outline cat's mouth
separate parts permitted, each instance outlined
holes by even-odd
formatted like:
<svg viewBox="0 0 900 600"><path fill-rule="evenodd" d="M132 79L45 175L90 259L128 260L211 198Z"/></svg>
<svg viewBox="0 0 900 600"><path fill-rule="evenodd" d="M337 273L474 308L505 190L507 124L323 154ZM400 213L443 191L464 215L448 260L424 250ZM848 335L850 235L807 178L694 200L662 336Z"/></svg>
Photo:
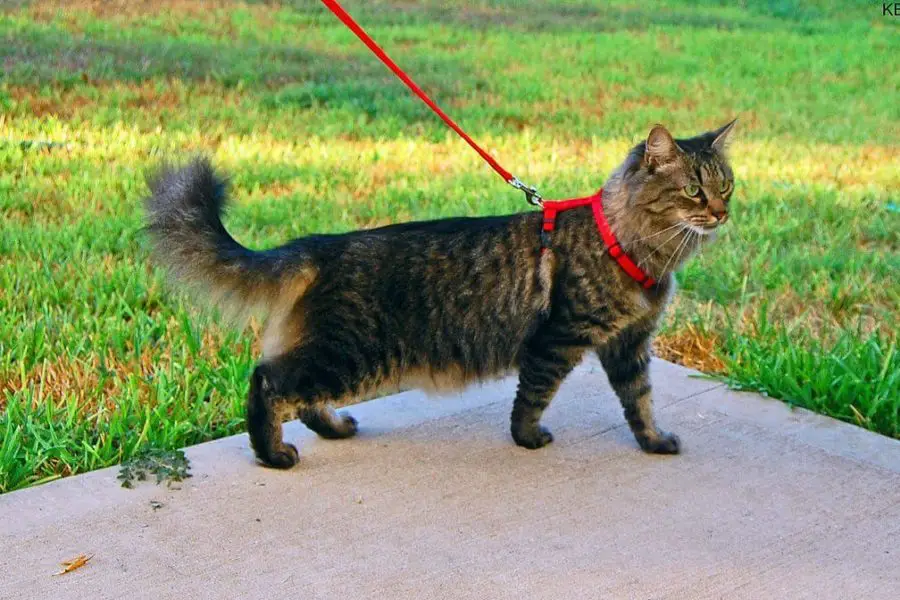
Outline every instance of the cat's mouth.
<svg viewBox="0 0 900 600"><path fill-rule="evenodd" d="M712 235L718 228L721 222L706 223L686 222L687 229L701 235Z"/></svg>

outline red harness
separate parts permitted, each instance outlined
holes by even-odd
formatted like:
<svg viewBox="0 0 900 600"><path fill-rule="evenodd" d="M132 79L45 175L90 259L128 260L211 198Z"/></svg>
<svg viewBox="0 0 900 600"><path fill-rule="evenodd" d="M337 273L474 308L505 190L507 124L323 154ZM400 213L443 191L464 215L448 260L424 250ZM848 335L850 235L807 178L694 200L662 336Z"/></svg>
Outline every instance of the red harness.
<svg viewBox="0 0 900 600"><path fill-rule="evenodd" d="M541 252L546 252L550 247L550 234L555 230L557 213L583 206L591 205L597 227L608 253L630 277L647 289L656 284L656 280L651 277L644 271L626 254L617 240L610 227L603 210L602 189L595 194L591 196L560 201L543 201L543 225L541 235Z"/></svg>
<svg viewBox="0 0 900 600"><path fill-rule="evenodd" d="M558 201L545 201L533 186L525 184L505 169L487 152L483 149L454 122L375 42L355 21L336 0L321 0L327 7L403 82L452 129L472 147L507 183L524 192L529 203L542 207L544 215L541 237L543 254L550 246L550 233L554 230L556 217L559 212L582 206L592 205L596 224L609 254L630 277L647 289L657 282L636 265L620 246L612 231L604 214L602 204L602 190L589 197Z"/></svg>

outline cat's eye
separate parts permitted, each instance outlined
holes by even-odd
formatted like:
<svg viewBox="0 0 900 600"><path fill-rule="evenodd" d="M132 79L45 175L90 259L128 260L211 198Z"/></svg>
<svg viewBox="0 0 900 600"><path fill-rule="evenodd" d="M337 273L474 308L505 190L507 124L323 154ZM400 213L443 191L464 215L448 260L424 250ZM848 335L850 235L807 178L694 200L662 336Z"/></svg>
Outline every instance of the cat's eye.
<svg viewBox="0 0 900 600"><path fill-rule="evenodd" d="M698 185L691 183L693 184L689 184L683 188L683 192L689 197L696 197L700 194L700 189Z"/></svg>
<svg viewBox="0 0 900 600"><path fill-rule="evenodd" d="M729 190L731 186L731 182L726 180L721 182L719 189L720 193L725 193Z"/></svg>

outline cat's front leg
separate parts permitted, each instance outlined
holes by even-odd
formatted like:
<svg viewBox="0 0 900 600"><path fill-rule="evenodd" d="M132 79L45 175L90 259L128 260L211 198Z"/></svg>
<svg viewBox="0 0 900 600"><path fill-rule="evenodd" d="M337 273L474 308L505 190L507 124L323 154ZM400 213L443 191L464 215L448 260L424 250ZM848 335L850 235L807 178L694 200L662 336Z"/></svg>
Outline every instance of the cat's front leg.
<svg viewBox="0 0 900 600"><path fill-rule="evenodd" d="M658 430L653 414L652 391L648 370L650 358L650 336L653 330L649 327L634 327L626 329L603 345L597 352L609 379L611 385L621 401L626 419L640 447L646 452L665 454L677 454L680 450L680 442L677 435Z"/></svg>
<svg viewBox="0 0 900 600"><path fill-rule="evenodd" d="M526 344L520 366L519 383L511 417L511 429L512 437L519 446L531 449L543 447L553 441L552 433L539 423L544 411L548 406L563 380L580 360L584 351L582 347L558 343L560 339L547 332L539 332Z"/></svg>

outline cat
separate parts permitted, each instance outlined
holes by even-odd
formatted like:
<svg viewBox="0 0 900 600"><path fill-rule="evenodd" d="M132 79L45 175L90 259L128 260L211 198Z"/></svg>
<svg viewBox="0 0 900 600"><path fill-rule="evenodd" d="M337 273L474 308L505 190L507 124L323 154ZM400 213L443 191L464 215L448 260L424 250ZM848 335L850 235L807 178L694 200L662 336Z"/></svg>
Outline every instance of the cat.
<svg viewBox="0 0 900 600"><path fill-rule="evenodd" d="M654 420L648 368L651 338L674 291L673 272L704 244L713 240L718 227L726 221L735 180L724 151L735 121L693 138L675 140L665 127L657 125L612 174L602 189L602 212L625 253L656 282L650 287L640 285L615 261L602 240L590 205L559 213L548 251L542 251L542 214L538 211L502 216L413 222L335 235L311 235L270 250L251 251L234 240L221 223L227 185L204 157L180 168L163 167L149 183L147 227L157 259L183 281L200 285L212 302L262 309L267 315L262 341L263 353L252 374L247 405L247 426L252 446L261 464L287 469L299 462L297 448L282 439L282 420L292 413L323 438L347 438L358 432L356 419L330 406L387 388L412 387L451 389L518 371L519 379L511 416L511 437L520 446L536 450L554 439L539 420L563 380L589 350L597 353L639 446L650 453L678 454L680 438L659 428Z"/></svg>

